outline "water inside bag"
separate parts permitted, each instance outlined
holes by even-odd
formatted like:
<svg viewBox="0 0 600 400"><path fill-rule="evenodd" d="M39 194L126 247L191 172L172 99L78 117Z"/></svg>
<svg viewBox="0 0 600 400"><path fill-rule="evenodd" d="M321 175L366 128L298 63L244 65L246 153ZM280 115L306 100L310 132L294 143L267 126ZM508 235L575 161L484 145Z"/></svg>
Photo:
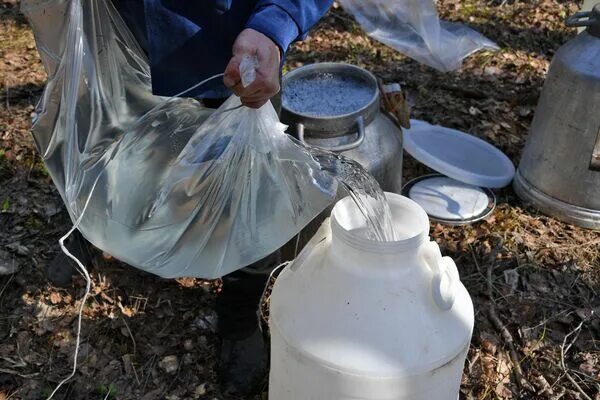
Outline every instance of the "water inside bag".
<svg viewBox="0 0 600 400"><path fill-rule="evenodd" d="M358 189L353 182L370 181L337 156L315 156L289 137L270 103L257 110L242 107L239 98L232 97L215 113L192 99L178 98L167 99L152 95L150 69L147 58L110 2L83 2L71 0L58 2L23 1L24 11L32 24L37 44L49 78L33 122L32 131L40 153L73 221L79 221L78 229L91 244L128 264L164 278L189 277L214 279L262 259L291 239L335 200L339 186L348 187L374 226L386 213L381 194L375 183ZM359 94L344 93L353 101L369 102ZM386 238L385 229L374 228L374 237ZM345 178L340 186L333 172Z"/></svg>

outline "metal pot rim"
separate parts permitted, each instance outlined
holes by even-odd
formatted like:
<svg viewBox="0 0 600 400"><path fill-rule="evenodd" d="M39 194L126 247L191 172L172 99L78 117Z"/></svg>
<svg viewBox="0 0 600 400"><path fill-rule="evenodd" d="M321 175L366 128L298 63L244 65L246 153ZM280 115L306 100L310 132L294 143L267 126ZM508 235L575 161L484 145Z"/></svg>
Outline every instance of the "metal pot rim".
<svg viewBox="0 0 600 400"><path fill-rule="evenodd" d="M378 111L380 95L377 80L373 74L365 69L348 63L330 62L305 65L284 75L282 86L285 90L285 85L293 79L306 75L311 75L317 73L340 73L346 76L357 77L373 88L373 95L369 102L357 110L350 113L331 116L318 116L310 115L295 111L286 107L284 101L282 101L282 119L287 119L286 122L299 123L303 124L307 132L312 136L321 137L326 136L331 137L344 135L356 131L356 121L362 116L364 119L365 124L369 124L375 117Z"/></svg>

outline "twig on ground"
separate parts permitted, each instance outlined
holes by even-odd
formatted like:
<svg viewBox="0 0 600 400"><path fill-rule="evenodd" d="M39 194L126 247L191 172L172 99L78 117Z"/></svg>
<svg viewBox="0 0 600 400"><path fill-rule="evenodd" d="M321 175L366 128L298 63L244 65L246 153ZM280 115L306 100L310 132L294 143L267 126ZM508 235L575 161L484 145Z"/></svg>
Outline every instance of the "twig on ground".
<svg viewBox="0 0 600 400"><path fill-rule="evenodd" d="M1 298L4 292L13 278L15 274L11 274L8 279L6 283L5 283L0 291L0 298Z"/></svg>
<svg viewBox="0 0 600 400"><path fill-rule="evenodd" d="M549 317L547 317L541 321L541 322L536 325L529 327L522 327L521 329L524 331L532 331L538 328L548 324L550 322L554 321L565 314L568 314L564 317L566 318L573 313L573 311L565 310L561 310L561 311Z"/></svg>
<svg viewBox="0 0 600 400"><path fill-rule="evenodd" d="M513 370L516 378L517 384L521 387L533 392L536 390L533 387L526 379L523 375L517 351L515 347L513 338L511 334L498 316L492 303L488 310L488 316L495 327L500 333L509 350L509 355L513 366Z"/></svg>
<svg viewBox="0 0 600 400"><path fill-rule="evenodd" d="M6 106L7 111L10 110L9 95L9 88L8 79L6 79L5 82L6 98L5 96Z"/></svg>
<svg viewBox="0 0 600 400"><path fill-rule="evenodd" d="M171 323L173 320L173 318L169 318L169 319L165 325L163 327L157 334L157 336L158 336L162 335L165 331L171 327ZM170 301L169 304L170 306Z"/></svg>
<svg viewBox="0 0 600 400"><path fill-rule="evenodd" d="M133 362L134 361L131 361L131 365L134 375L135 378L138 386L142 385L141 384L141 383L138 376L136 368Z"/></svg>
<svg viewBox="0 0 600 400"><path fill-rule="evenodd" d="M178 364L177 370L173 378L169 384L161 393L160 398L164 398L163 396L169 392L169 391L173 386L177 380L179 376L181 371L182 361L179 361Z"/></svg>
<svg viewBox="0 0 600 400"><path fill-rule="evenodd" d="M133 354L135 357L136 353L136 342L131 330L130 329L125 319L121 316L122 321L123 321L127 331L132 341L133 345Z"/></svg>
<svg viewBox="0 0 600 400"><path fill-rule="evenodd" d="M1 368L0 367L0 372L3 373L11 375L15 375L25 379L28 379L39 376L40 374L41 373L37 372L29 374L22 374L18 372L11 369Z"/></svg>
<svg viewBox="0 0 600 400"><path fill-rule="evenodd" d="M489 291L490 286L491 282L490 280L491 278L491 274L486 274L482 271L481 266L474 251L472 247L470 247L470 253L473 261L476 267L478 272L472 275L478 275L484 280L487 285L488 289L488 293ZM489 296L489 292L487 296L495 302L495 300L494 296ZM498 294L502 294L495 288L492 284L492 290L496 290ZM463 281L462 277L460 281Z"/></svg>
<svg viewBox="0 0 600 400"><path fill-rule="evenodd" d="M595 377L578 370L572 370L575 374L593 382L598 388L600 394L600 379L596 378Z"/></svg>
<svg viewBox="0 0 600 400"><path fill-rule="evenodd" d="M468 363L468 368L469 374L471 374L473 367L478 360L480 359L480 353L478 352L476 352L474 356Z"/></svg>
<svg viewBox="0 0 600 400"><path fill-rule="evenodd" d="M0 392L0 400L10 400L10 399L15 397L18 393L18 389L17 391L13 391L12 393L6 394L5 392L1 391Z"/></svg>
<svg viewBox="0 0 600 400"><path fill-rule="evenodd" d="M569 250L574 248L589 247L596 246L600 243L600 239L596 239L598 240L593 240L586 243L567 244L559 245L554 244L550 243L551 244L546 244L546 248L556 250Z"/></svg>
<svg viewBox="0 0 600 400"><path fill-rule="evenodd" d="M493 270L495 266L495 262L496 258L503 246L503 241L501 238L500 241L490 256L490 261L487 269L487 273L486 277L488 289L488 296L490 300L490 305L488 309L488 315L495 328L499 331L504 341L509 349L509 356L513 365L513 371L515 375L516 381L519 387L524 388L532 392L536 392L532 384L527 381L523 374L520 364L520 359L515 347L512 335L501 320L497 313L495 305L496 301L494 297L493 276Z"/></svg>
<svg viewBox="0 0 600 400"><path fill-rule="evenodd" d="M550 400L560 400L567 392L563 387L562 390L556 395L550 398Z"/></svg>
<svg viewBox="0 0 600 400"><path fill-rule="evenodd" d="M18 391L15 391L13 392L6 397L6 400L9 400L14 397L18 394Z"/></svg>
<svg viewBox="0 0 600 400"><path fill-rule="evenodd" d="M145 375L144 379L144 383L142 388L142 392L144 392L146 388L148 381L149 377L150 379L152 369L155 363L157 358L156 354L153 354L148 362L142 367L142 371ZM146 372L143 370L148 370L151 372Z"/></svg>
<svg viewBox="0 0 600 400"><path fill-rule="evenodd" d="M561 366L566 377L586 400L593 400L590 396L586 394L584 390L580 386L571 375L565 363L565 356L568 351L576 341L586 320L584 318L577 327L566 335L565 336L561 348ZM568 346L566 345L568 338L573 335L576 337L570 342Z"/></svg>

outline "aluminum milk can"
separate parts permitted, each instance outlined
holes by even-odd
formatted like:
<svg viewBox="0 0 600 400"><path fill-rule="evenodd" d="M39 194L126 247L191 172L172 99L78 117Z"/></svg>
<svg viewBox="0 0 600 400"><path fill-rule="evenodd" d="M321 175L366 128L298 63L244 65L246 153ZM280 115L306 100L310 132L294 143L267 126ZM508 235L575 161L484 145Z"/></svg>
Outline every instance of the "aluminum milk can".
<svg viewBox="0 0 600 400"><path fill-rule="evenodd" d="M399 240L391 242L370 241L363 233L367 222L351 198L346 198L337 203L330 217L296 259L279 276L272 291L270 307L271 361L269 391L269 400L457 400L465 359L469 348L474 322L473 304L467 291L460 281L457 267L451 258L442 256L439 246L428 238L429 221L425 212L418 204L403 196L386 193Z"/></svg>
<svg viewBox="0 0 600 400"><path fill-rule="evenodd" d="M359 162L378 182L384 191L402 193L402 132L391 116L380 109L380 96L377 79L369 72L357 66L341 63L318 63L301 67L285 75L282 84L282 122L290 126L292 133L301 141L320 148L336 152ZM299 104L293 99L295 86L303 90L315 90L315 96L326 96L339 106L329 110L306 111L305 104ZM310 96L300 93L303 97L300 102L311 102ZM315 106L326 102L314 101ZM314 87L320 87L321 91L316 91Z"/></svg>
<svg viewBox="0 0 600 400"><path fill-rule="evenodd" d="M590 12L580 12L567 19L567 25L574 27L586 26L586 30L560 48L553 59L539 102L524 152L514 182L515 190L520 197L550 215L570 223L584 227L600 229L600 3Z"/></svg>

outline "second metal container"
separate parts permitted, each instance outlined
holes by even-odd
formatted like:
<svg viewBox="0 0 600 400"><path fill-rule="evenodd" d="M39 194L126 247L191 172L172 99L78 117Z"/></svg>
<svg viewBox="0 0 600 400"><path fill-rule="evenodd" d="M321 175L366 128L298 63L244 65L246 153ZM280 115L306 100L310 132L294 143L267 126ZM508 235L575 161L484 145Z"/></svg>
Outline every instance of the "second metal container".
<svg viewBox="0 0 600 400"><path fill-rule="evenodd" d="M553 59L542 93L520 165L513 184L518 195L544 212L567 222L589 228L600 229L600 17L600 3L591 12L576 14L567 21L568 26L586 26L587 30L560 48Z"/></svg>

